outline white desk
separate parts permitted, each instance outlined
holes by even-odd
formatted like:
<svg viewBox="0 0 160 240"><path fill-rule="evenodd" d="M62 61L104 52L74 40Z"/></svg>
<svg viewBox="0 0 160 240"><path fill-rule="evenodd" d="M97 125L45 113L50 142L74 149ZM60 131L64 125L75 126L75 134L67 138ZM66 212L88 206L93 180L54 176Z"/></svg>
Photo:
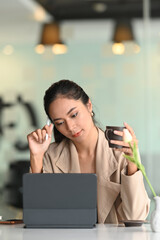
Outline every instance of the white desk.
<svg viewBox="0 0 160 240"><path fill-rule="evenodd" d="M56 240L80 240L78 239L87 240L113 240L117 239L128 240L160 240L160 233L156 233L152 232L149 224L144 224L143 226L139 227L125 227L121 225L117 226L118 225L108 224L97 224L95 228L91 229L29 229L23 228L24 224L20 224L18 225L0 225L0 240Z"/></svg>

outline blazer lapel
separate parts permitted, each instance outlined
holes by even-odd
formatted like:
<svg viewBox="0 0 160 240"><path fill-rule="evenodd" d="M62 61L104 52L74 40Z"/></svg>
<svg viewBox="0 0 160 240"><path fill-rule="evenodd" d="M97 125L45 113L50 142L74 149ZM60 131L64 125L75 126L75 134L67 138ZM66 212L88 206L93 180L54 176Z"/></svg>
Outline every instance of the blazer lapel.
<svg viewBox="0 0 160 240"><path fill-rule="evenodd" d="M56 166L58 167L61 172L66 173L80 173L80 168L78 156L75 145L70 141L68 141L66 140L62 145L59 157L56 162Z"/></svg>
<svg viewBox="0 0 160 240"><path fill-rule="evenodd" d="M99 129L98 128L99 134L99 136L97 144L96 159L96 164L97 184L97 198L98 218L98 222L102 222L104 223L106 218L110 211L120 191L120 184L116 183L110 181L110 176L117 170L118 166L118 164L114 156L112 149L109 148L108 143L104 136L104 132Z"/></svg>

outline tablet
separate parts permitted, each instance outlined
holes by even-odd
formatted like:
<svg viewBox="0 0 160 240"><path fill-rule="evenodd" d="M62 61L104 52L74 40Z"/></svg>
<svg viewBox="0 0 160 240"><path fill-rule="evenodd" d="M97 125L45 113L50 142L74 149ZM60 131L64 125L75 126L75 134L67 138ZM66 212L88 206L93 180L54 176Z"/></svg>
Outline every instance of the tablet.
<svg viewBox="0 0 160 240"><path fill-rule="evenodd" d="M64 173L56 174L52 173L34 174L29 173L23 175L23 220L26 226L31 228L38 227L46 227L83 228L91 228L95 226L97 219L97 178L95 174L81 174L77 173L73 174L62 174Z"/></svg>

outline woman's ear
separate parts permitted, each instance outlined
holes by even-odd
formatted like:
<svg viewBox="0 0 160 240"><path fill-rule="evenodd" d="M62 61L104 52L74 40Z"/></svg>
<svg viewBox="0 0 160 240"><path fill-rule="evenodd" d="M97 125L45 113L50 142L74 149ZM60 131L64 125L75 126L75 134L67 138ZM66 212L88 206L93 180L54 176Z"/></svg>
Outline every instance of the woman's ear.
<svg viewBox="0 0 160 240"><path fill-rule="evenodd" d="M88 110L91 114L92 112L92 104L90 99L89 98L87 105Z"/></svg>

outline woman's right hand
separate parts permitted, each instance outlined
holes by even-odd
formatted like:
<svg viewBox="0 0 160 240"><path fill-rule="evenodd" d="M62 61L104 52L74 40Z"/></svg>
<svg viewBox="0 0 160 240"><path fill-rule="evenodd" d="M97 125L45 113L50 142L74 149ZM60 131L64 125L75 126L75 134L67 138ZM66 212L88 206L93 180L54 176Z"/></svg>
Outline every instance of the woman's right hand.
<svg viewBox="0 0 160 240"><path fill-rule="evenodd" d="M43 162L43 158L44 154L47 150L51 142L51 137L53 128L53 124L48 125L50 126L46 125L41 129L38 129L29 134L27 137L29 145L30 153L31 168L34 173L42 172ZM48 134L48 138L46 141L46 134Z"/></svg>

